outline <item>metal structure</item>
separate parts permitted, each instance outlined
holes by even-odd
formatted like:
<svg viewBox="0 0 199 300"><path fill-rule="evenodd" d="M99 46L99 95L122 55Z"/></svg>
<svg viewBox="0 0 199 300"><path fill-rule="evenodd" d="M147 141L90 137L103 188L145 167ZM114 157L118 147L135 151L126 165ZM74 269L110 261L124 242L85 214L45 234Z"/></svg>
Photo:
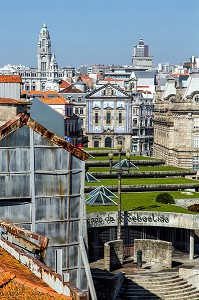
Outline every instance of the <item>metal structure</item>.
<svg viewBox="0 0 199 300"><path fill-rule="evenodd" d="M117 170L118 178L118 208L117 233L117 240L121 240L121 176L123 171L121 162L123 161L121 160L122 154L122 144L118 144L117 148L119 152L118 155L118 164L116 170ZM129 151L127 151L126 154L128 168L125 168L125 171L130 172L130 157L131 155ZM110 163L110 173L112 172L113 164L112 165L113 159L113 155L114 155L111 151L108 155Z"/></svg>
<svg viewBox="0 0 199 300"><path fill-rule="evenodd" d="M48 248L46 252L45 263L50 267L62 273L63 277L68 278L71 284L84 291L88 290L88 283L82 258L82 251L80 248L80 235L87 244L86 214L84 197L85 165L85 161L88 157L88 154L62 139L54 133L49 131L28 116L22 113L0 127L0 203L1 207L0 212L0 218L18 225L48 238L49 242ZM55 266L55 258L58 252L63 256L56 260L62 265ZM57 248L63 250L57 252Z"/></svg>
<svg viewBox="0 0 199 300"><path fill-rule="evenodd" d="M104 205L102 206L109 205L117 205L117 203L113 201L110 197L103 193L99 190L97 190L96 193L91 196L87 199L86 204L95 206L100 205Z"/></svg>

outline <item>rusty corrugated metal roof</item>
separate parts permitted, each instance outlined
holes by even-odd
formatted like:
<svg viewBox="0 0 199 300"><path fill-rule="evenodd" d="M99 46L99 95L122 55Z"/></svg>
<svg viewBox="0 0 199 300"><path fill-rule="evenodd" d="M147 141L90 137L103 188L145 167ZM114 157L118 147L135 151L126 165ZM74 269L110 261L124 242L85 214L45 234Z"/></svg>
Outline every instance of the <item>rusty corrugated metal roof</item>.
<svg viewBox="0 0 199 300"><path fill-rule="evenodd" d="M20 263L11 255L7 251L0 247L0 258L1 256L0 263L0 299L8 300L12 299L13 300L29 299L42 300L64 300L68 299L72 300L72 297L58 294L51 288L41 279L35 276L28 268L24 266Z"/></svg>
<svg viewBox="0 0 199 300"><path fill-rule="evenodd" d="M1 139L11 133L24 126L25 125L27 126L48 140L57 145L61 147L80 159L81 160L86 160L89 156L89 154L70 143L66 141L65 140L54 133L48 130L24 113L19 113L18 115L7 122L0 127L0 139Z"/></svg>

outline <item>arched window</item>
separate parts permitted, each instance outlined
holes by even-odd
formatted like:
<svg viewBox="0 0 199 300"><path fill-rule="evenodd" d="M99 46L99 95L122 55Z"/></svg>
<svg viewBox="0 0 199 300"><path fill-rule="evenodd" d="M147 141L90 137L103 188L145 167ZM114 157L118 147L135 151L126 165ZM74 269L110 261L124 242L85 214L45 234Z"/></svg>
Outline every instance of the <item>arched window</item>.
<svg viewBox="0 0 199 300"><path fill-rule="evenodd" d="M110 148L112 147L112 139L109 137L108 136L105 140L105 147Z"/></svg>

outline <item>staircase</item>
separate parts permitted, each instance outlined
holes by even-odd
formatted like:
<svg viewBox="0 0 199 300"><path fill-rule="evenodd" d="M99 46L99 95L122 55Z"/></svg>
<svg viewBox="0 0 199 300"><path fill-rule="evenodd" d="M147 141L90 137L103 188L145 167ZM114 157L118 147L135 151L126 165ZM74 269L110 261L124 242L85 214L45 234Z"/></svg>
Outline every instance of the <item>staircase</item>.
<svg viewBox="0 0 199 300"><path fill-rule="evenodd" d="M154 299L155 300L184 300L188 299L195 300L199 300L199 291L185 280L179 277L178 272L163 272L159 273L148 273L131 275L127 275L124 283L120 292L119 299L124 300L124 299L135 300L141 299L144 300Z"/></svg>

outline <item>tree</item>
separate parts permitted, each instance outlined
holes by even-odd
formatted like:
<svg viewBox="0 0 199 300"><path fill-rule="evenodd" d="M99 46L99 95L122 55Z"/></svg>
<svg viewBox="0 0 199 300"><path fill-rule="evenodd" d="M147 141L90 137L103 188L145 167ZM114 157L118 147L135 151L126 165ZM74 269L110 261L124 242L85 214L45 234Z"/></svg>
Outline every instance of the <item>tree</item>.
<svg viewBox="0 0 199 300"><path fill-rule="evenodd" d="M175 202L174 198L170 194L166 192L163 192L159 194L156 196L156 202L167 204L175 204Z"/></svg>

